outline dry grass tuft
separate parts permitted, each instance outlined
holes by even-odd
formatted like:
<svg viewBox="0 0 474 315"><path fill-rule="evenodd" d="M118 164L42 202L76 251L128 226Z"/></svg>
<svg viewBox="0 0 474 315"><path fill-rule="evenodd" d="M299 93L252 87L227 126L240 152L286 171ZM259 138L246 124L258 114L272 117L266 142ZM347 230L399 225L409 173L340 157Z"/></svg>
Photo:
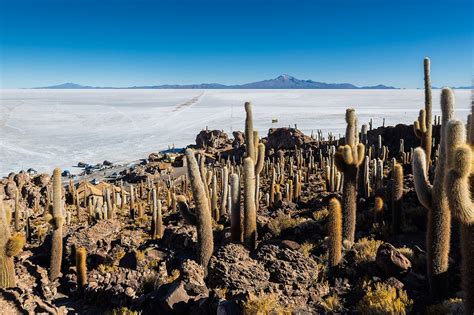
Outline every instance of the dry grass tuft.
<svg viewBox="0 0 474 315"><path fill-rule="evenodd" d="M344 311L344 308L340 298L339 297L336 293L326 297L321 303L320 301L320 305L324 308L325 312L334 313L339 313Z"/></svg>

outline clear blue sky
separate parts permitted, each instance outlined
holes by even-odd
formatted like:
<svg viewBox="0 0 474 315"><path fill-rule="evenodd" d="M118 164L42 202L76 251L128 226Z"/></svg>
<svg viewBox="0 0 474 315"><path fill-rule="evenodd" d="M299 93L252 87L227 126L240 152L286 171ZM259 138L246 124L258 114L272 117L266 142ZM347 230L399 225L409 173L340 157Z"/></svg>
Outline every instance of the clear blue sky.
<svg viewBox="0 0 474 315"><path fill-rule="evenodd" d="M242 83L275 77L285 72L298 78L329 82L348 82L358 85L384 84L410 88L422 86L422 58L431 56L433 85L467 86L471 84L473 54L472 50L473 8L470 0L393 0L255 1L105 0L0 0L0 83L2 87L31 87L73 82L86 85L107 86L123 86L171 83L200 83L205 82Z"/></svg>

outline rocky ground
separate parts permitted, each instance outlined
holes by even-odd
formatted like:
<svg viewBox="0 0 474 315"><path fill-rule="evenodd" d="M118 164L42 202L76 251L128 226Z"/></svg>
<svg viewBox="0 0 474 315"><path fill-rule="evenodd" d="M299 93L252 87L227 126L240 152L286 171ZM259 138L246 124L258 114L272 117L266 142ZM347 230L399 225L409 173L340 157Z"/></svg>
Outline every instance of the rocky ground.
<svg viewBox="0 0 474 315"><path fill-rule="evenodd" d="M262 198L257 216L257 249L251 252L241 244L230 240L230 214L225 212L218 221L213 223L214 251L207 271L196 263L196 227L186 223L169 198L169 180L174 179L174 194L186 194L183 182L185 169L178 166L163 172L159 153L149 157L148 162L121 170L118 178L126 185L150 181L159 187L159 197L163 202L164 236L154 241L150 236L151 214L146 191L143 198L144 212L143 217L131 217L129 207L117 207L115 219L90 218L85 205L77 211L76 206L66 201L66 209L72 214L64 229L62 276L51 282L48 277L51 244L50 227L44 215L50 178L48 174L32 175L25 173L12 174L1 182L7 206L15 210L15 191L19 188L21 214L19 232L29 237L24 249L15 259L17 287L0 289L0 313L31 313L134 314L183 314L332 313L369 313L373 304L394 303L411 313L424 313L429 305L432 312L445 313L459 311L459 253L454 249L452 254L450 299L434 304L427 297L425 242L426 211L418 202L414 188L410 164L404 164L404 200L402 233L394 234L390 230L391 206L391 173L387 165L382 187L368 198L359 193L355 245L343 247L343 263L336 268L328 268L327 241L328 200L341 193L327 191L323 168L311 173L303 184L301 197L295 202L283 200L270 205ZM221 165L221 159L230 159L240 163L245 139L242 133L236 132L232 140L221 131L203 131L197 136L195 149L205 152L209 165ZM310 138L294 128L283 128L271 131L263 141L270 159L281 149L290 157L296 149L326 151L331 142ZM368 131L368 143L375 144L381 134L392 158L398 153L399 139L405 139L405 152L418 145L411 126L395 126ZM77 288L75 250L78 246L87 249L87 284L82 288ZM381 220L374 220L374 196L380 196L386 201ZM270 176L262 176L260 188L264 194L270 190ZM457 248L457 235L453 233L453 248ZM435 125L435 138L440 133Z"/></svg>

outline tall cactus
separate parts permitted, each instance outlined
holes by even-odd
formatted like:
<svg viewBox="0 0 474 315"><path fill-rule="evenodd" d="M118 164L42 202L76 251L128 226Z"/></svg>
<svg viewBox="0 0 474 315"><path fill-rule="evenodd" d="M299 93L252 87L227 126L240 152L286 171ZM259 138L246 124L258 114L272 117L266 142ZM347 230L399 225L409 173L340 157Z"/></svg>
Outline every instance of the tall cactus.
<svg viewBox="0 0 474 315"><path fill-rule="evenodd" d="M472 192L474 191L473 180L473 168L472 166L474 159L472 152L474 141L472 136L473 126L471 119L468 119L468 136L470 146L460 143L453 152L449 155L447 165L449 170L446 179L446 186L450 188L450 192L448 196L450 206L453 216L460 222L461 236L461 253L462 259L461 263L462 281L462 285L464 293L464 311L465 315L474 313L474 276L472 270L474 263L474 208ZM464 127L462 122L454 120L449 123L447 130L447 137L450 139L459 139L462 143L462 134L464 134Z"/></svg>
<svg viewBox="0 0 474 315"><path fill-rule="evenodd" d="M221 198L221 202L220 213L221 215L226 213L228 194L228 187L229 175L227 166L224 166L222 172L222 186L221 193L222 191Z"/></svg>
<svg viewBox="0 0 474 315"><path fill-rule="evenodd" d="M425 108L421 110L418 119L414 123L414 128L415 134L421 141L421 146L425 152L426 164L429 166L431 162L432 140L432 93L431 89L430 68L430 59L426 57L424 60L424 82L425 104Z"/></svg>
<svg viewBox="0 0 474 315"><path fill-rule="evenodd" d="M328 230L329 240L328 249L329 259L328 257L329 266L332 267L339 265L341 261L342 255L342 216L341 205L338 199L332 198L329 203L329 213Z"/></svg>
<svg viewBox="0 0 474 315"><path fill-rule="evenodd" d="M220 219L220 211L218 207L218 195L217 186L218 188L217 182L217 178L216 174L213 174L211 182L211 187L212 187L210 192L211 196L211 211L213 215L216 222Z"/></svg>
<svg viewBox="0 0 474 315"><path fill-rule="evenodd" d="M16 286L15 271L13 257L17 255L22 249L25 243L24 237L19 234L11 235L10 228L11 214L8 209L4 206L2 194L0 197L0 288L7 288Z"/></svg>
<svg viewBox="0 0 474 315"><path fill-rule="evenodd" d="M396 234L401 232L402 222L403 197L404 193L403 180L403 169L400 164L396 163L393 168L393 173L392 196L392 233Z"/></svg>
<svg viewBox="0 0 474 315"><path fill-rule="evenodd" d="M152 188L152 220L151 235L152 239L158 239L162 238L163 234L162 210L162 205L161 200L157 200L157 195L156 188Z"/></svg>
<svg viewBox="0 0 474 315"><path fill-rule="evenodd" d="M20 214L19 195L19 190L16 186L15 188L15 209L14 224L15 230L17 233L20 229Z"/></svg>
<svg viewBox="0 0 474 315"><path fill-rule="evenodd" d="M250 102L246 102L244 106L245 106L246 115L245 128L245 136L246 152L246 156L252 158L255 162L255 149L254 140L253 125L252 106Z"/></svg>
<svg viewBox="0 0 474 315"><path fill-rule="evenodd" d="M251 249L255 249L256 245L257 234L256 227L256 215L255 192L255 176L254 161L249 157L245 157L244 162L243 176L244 182L244 242L247 247Z"/></svg>
<svg viewBox="0 0 474 315"><path fill-rule="evenodd" d="M62 195L61 172L60 168L56 168L53 172L53 205L52 218L50 222L52 226L52 245L51 250L50 273L49 275L51 282L59 277L61 271L63 248L63 233L62 228L64 223L64 219L62 207Z"/></svg>
<svg viewBox="0 0 474 315"><path fill-rule="evenodd" d="M87 251L86 249L81 247L76 249L76 264L77 282L78 288L80 288L84 287L87 283Z"/></svg>
<svg viewBox="0 0 474 315"><path fill-rule="evenodd" d="M237 242L242 242L242 219L240 203L240 196L241 192L240 185L240 180L238 174L235 173L231 175L231 233L231 237L232 241Z"/></svg>
<svg viewBox="0 0 474 315"><path fill-rule="evenodd" d="M420 148L415 149L412 161L412 166L416 191L419 201L428 211L427 236L427 264L430 287L430 292L433 299L438 299L444 295L447 287L447 276L450 246L451 215L448 203L447 191L444 185L446 169L446 158L449 152L453 150L453 146L452 139L446 139L445 130L447 123L451 118L453 113L454 97L452 90L448 88L443 88L441 95L441 104L442 114L441 137L439 155L437 160L434 181L432 186L428 178L428 171L427 158L424 149Z"/></svg>
<svg viewBox="0 0 474 315"><path fill-rule="evenodd" d="M186 158L188 174L195 203L196 212L197 234L197 243L198 247L197 260L203 267L206 270L214 248L211 213L209 207L209 201L206 195L206 193L198 164L195 157L193 150L187 149L185 154Z"/></svg>
<svg viewBox="0 0 474 315"><path fill-rule="evenodd" d="M356 218L357 198L357 182L359 166L363 163L365 156L365 146L361 143L357 143L357 118L354 109L348 109L346 112L346 120L347 124L346 133L346 145L339 147L335 157L335 163L340 172L344 172L343 195L343 239L348 241L351 245L354 241L355 237Z"/></svg>

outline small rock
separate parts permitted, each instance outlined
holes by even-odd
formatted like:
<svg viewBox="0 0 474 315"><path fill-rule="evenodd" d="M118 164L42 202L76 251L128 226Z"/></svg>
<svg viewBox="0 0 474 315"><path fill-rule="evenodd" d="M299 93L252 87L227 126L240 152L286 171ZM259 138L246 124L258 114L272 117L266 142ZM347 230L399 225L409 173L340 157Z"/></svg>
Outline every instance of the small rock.
<svg viewBox="0 0 474 315"><path fill-rule="evenodd" d="M287 248L293 250L298 250L301 246L300 244L294 241L288 240L283 240L281 243L281 244L283 248Z"/></svg>
<svg viewBox="0 0 474 315"><path fill-rule="evenodd" d="M130 287L127 287L125 290L125 294L130 297L134 297L135 295L135 290Z"/></svg>
<svg viewBox="0 0 474 315"><path fill-rule="evenodd" d="M404 285L403 283L396 278L395 277L391 277L385 280L386 285L387 284L398 289L403 289Z"/></svg>
<svg viewBox="0 0 474 315"><path fill-rule="evenodd" d="M409 259L404 256L401 252L392 245L388 243L383 243L385 244L380 245L377 251L376 259L376 263L383 271L387 276L398 276L406 274L411 268L411 263Z"/></svg>

